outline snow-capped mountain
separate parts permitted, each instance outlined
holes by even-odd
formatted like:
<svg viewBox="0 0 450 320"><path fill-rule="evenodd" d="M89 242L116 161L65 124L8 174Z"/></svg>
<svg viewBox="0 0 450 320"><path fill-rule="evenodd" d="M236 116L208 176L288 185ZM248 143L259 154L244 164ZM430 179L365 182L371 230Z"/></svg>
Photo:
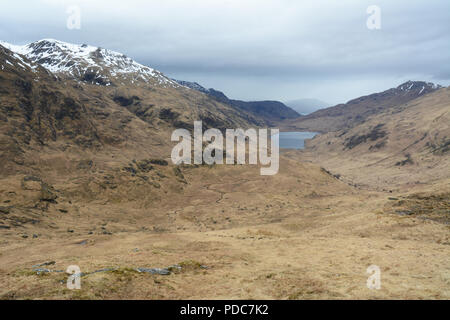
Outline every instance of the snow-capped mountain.
<svg viewBox="0 0 450 320"><path fill-rule="evenodd" d="M413 93L420 95L428 93L436 90L442 88L442 86L430 82L418 81L412 81L410 80L400 85L396 88L398 92Z"/></svg>
<svg viewBox="0 0 450 320"><path fill-rule="evenodd" d="M84 82L107 86L126 83L138 84L145 83L155 85L177 87L181 85L167 77L160 72L152 68L140 64L123 54L103 48L86 45L76 45L52 39L44 39L23 46L19 46L0 41L0 45L5 47L19 55L23 55L30 60L42 66L54 74L60 77L70 77Z"/></svg>
<svg viewBox="0 0 450 320"><path fill-rule="evenodd" d="M385 112L387 110L401 110L402 106L406 107L409 102L443 88L441 85L423 81L408 81L396 87L380 92L356 98L342 104L316 111L297 120L294 126L297 126L303 130L308 130L312 131L317 130L324 132L336 131L353 127L365 121L371 116Z"/></svg>

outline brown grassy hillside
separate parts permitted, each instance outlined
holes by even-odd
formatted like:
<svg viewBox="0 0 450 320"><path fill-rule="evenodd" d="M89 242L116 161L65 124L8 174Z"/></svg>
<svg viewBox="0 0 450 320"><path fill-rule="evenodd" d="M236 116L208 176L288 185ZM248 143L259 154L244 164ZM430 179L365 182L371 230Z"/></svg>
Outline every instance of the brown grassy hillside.
<svg viewBox="0 0 450 320"><path fill-rule="evenodd" d="M402 105L392 108L385 112L373 116L363 123L351 128L318 136L308 143L311 158L334 173L345 177L356 183L374 186L384 186L384 188L394 188L400 185L415 185L446 180L450 178L450 112L450 88L444 88Z"/></svg>
<svg viewBox="0 0 450 320"><path fill-rule="evenodd" d="M284 121L279 125L286 131L296 131L334 132L355 126L364 122L370 117L377 114L389 111L390 109L403 104L432 92L433 92L441 87L434 84L421 81L408 81L398 86L379 93L376 93L354 99L344 104L340 104L332 107L321 109L306 116L301 117L297 119Z"/></svg>

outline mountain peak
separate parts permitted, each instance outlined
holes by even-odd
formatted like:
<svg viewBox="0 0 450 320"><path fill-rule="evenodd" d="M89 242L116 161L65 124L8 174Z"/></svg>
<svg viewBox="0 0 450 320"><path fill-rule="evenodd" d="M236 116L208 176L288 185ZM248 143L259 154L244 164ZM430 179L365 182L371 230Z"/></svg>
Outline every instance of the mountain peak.
<svg viewBox="0 0 450 320"><path fill-rule="evenodd" d="M442 86L435 84L431 82L419 81L414 81L410 80L400 85L395 89L406 92L415 91L419 91L419 95L423 93L427 93L434 90L442 88Z"/></svg>
<svg viewBox="0 0 450 320"><path fill-rule="evenodd" d="M132 59L121 53L106 49L85 44L79 45L65 42L53 39L42 39L23 46L19 46L0 41L1 45L18 54L23 55L33 62L37 63L58 76L73 78L88 83L108 86L116 83L121 84L125 82L138 85L142 83L163 86L179 87L179 84L165 76L160 72L150 67L138 63Z"/></svg>
<svg viewBox="0 0 450 320"><path fill-rule="evenodd" d="M367 120L370 116L381 113L388 109L395 108L407 104L408 102L440 89L442 86L430 82L410 80L396 87L388 89L384 91L363 96L353 99L344 104L339 104L335 106L316 111L298 120L296 124L303 129L313 131L330 132L353 127ZM330 124L330 118L334 119Z"/></svg>

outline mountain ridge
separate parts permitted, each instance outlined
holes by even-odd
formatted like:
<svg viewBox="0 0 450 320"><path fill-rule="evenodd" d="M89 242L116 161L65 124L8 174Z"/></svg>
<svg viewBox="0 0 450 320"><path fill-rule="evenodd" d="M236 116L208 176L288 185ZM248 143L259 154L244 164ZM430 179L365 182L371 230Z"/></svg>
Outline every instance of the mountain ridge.
<svg viewBox="0 0 450 320"><path fill-rule="evenodd" d="M40 171L42 166L51 167L52 157L61 157L61 153L73 160L77 159L81 161L85 155L93 152L97 154L91 156L92 161L107 154L116 154L117 160L112 161L125 163L130 160L145 157L169 157L172 143L170 137L172 131L178 128L193 129L194 121L202 120L205 128L247 128L261 125L260 120L253 118L250 114L221 103L199 92L185 88L177 84L173 86L161 85L156 81L150 82L130 83L119 87L114 84L106 86L59 73L55 74L37 62L30 60L25 56L0 45L0 146L1 162L0 175L6 175L22 172ZM35 160L43 158L44 153L47 160Z"/></svg>
<svg viewBox="0 0 450 320"><path fill-rule="evenodd" d="M363 96L353 99L345 103L319 110L300 118L286 121L283 126L292 129L299 130L325 132L337 131L343 129L353 127L358 124L364 122L367 118L396 106L401 105L442 88L442 86L430 82L418 81L407 81L394 88L391 88L384 91Z"/></svg>
<svg viewBox="0 0 450 320"><path fill-rule="evenodd" d="M14 45L0 40L0 45L9 49L16 55L24 57L50 71L57 77L100 86L118 88L126 86L154 87L182 89L187 88L199 92L220 103L233 107L234 113L238 112L247 121L255 125L272 124L276 121L299 116L296 112L279 102L275 101L246 102L238 100L230 100L222 92L212 89L206 89L197 83L172 79L166 76L160 71L136 62L122 53L85 44L77 45L53 39L43 39L24 45ZM131 97L118 96L116 101L128 102Z"/></svg>
<svg viewBox="0 0 450 320"><path fill-rule="evenodd" d="M58 76L68 77L89 83L107 86L121 84L128 82L139 84L140 82L156 84L175 87L179 86L176 82L165 76L159 71L147 66L141 64L121 53L104 48L91 46L86 44L78 45L65 42L53 39L42 39L22 46L14 45L0 40L1 45L16 53L24 56L30 60L42 66Z"/></svg>
<svg viewBox="0 0 450 320"><path fill-rule="evenodd" d="M233 99L230 99L222 92L213 88L208 89L195 82L173 79L182 85L205 94L213 98L218 101L251 113L256 116L262 118L268 125L273 125L280 121L300 117L301 115L290 107L279 101L272 100L254 101L245 101Z"/></svg>
<svg viewBox="0 0 450 320"><path fill-rule="evenodd" d="M387 109L382 112L372 115L364 121L350 128L345 128L335 132L324 133L307 142L307 152L322 165L334 173L368 185L384 185L384 187L405 184L415 185L433 180L448 178L448 169L450 161L450 88L441 88L398 106ZM380 172L383 172L383 181L380 181Z"/></svg>

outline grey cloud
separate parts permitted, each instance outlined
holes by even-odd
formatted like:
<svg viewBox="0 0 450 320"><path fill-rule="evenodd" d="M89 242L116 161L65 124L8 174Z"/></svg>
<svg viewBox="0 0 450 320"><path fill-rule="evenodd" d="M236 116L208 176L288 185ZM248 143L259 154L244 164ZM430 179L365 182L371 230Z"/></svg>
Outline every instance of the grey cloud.
<svg viewBox="0 0 450 320"><path fill-rule="evenodd" d="M208 87L215 87L227 93L230 97L248 99L271 99L288 100L302 98L316 98L334 103L342 102L363 94L385 89L407 79L437 80L446 86L450 83L449 57L450 48L449 23L450 2L446 0L425 1L387 0L376 1L381 10L381 30L367 30L366 25L366 8L374 3L370 1L355 1L233 0L211 0L95 1L80 1L32 0L25 7L22 2L2 0L0 15L0 39L14 43L25 43L44 38L53 38L74 43L87 43L122 52L142 63L152 66L173 77L197 81ZM82 30L66 29L67 7L78 3L82 11Z"/></svg>

